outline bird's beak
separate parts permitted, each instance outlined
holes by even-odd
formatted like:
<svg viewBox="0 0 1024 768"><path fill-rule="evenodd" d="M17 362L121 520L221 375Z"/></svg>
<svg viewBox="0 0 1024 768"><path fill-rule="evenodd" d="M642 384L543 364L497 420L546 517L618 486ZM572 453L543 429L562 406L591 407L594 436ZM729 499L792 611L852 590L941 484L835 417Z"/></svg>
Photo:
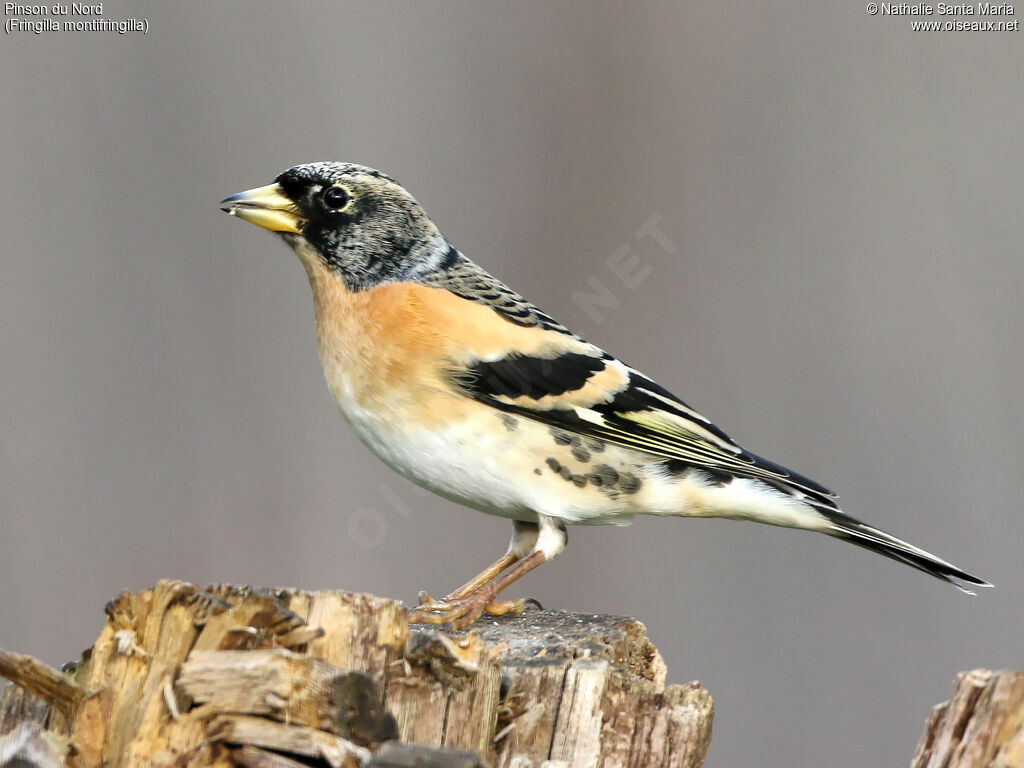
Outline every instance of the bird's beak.
<svg viewBox="0 0 1024 768"><path fill-rule="evenodd" d="M221 209L230 214L271 231L293 233L300 233L306 220L300 216L299 210L295 203L286 196L278 183L268 185L242 192L226 198L220 202Z"/></svg>

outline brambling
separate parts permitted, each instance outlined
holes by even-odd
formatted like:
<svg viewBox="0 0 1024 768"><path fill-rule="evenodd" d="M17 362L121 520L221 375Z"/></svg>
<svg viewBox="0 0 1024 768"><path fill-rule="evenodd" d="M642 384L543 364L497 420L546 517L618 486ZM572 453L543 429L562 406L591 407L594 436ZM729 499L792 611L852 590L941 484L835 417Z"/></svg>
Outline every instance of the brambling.
<svg viewBox="0 0 1024 768"><path fill-rule="evenodd" d="M274 183L225 198L220 204L226 212L279 234L300 258L312 287L318 348L328 386L344 417L371 451L400 474L442 496L480 511L512 519L514 530L506 555L441 601L423 594L410 620L465 627L484 613L521 612L525 601L496 601L500 591L565 549L569 524L626 524L636 515L733 518L825 533L885 555L958 586L990 584L929 553L841 512L835 495L820 484L744 449L705 417L645 375L577 335L475 264L448 242L415 199L389 176L364 166L334 161L296 166L279 175Z"/></svg>

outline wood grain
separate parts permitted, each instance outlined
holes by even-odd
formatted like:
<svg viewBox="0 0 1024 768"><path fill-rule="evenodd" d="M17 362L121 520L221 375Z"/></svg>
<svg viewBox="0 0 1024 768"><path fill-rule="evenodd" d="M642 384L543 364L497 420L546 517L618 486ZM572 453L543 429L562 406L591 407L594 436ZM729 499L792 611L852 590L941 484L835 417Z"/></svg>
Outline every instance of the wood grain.
<svg viewBox="0 0 1024 768"><path fill-rule="evenodd" d="M433 768L576 766L700 766L708 746L713 715L711 699L699 684L665 687L665 665L640 622L624 617L531 610L520 616L488 617L463 634L451 634L435 627L408 625L404 605L370 595L214 585L206 587L164 580L150 590L121 594L106 606L107 622L96 642L69 673L58 671L28 656L0 652L0 670L13 681L0 702L0 766L115 768L122 766L291 768L312 762L339 768L382 766Z"/></svg>
<svg viewBox="0 0 1024 768"><path fill-rule="evenodd" d="M912 768L1018 768L1024 765L1024 672L977 669L959 674L955 679L952 699L933 708L912 760Z"/></svg>

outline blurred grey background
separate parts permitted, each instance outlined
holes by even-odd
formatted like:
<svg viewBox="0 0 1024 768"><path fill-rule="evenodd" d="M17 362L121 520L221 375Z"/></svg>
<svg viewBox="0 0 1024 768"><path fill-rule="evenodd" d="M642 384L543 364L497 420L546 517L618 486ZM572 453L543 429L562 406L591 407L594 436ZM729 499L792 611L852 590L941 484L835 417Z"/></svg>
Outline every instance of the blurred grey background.
<svg viewBox="0 0 1024 768"><path fill-rule="evenodd" d="M372 458L339 418L322 381L304 272L282 243L219 212L216 201L307 160L342 159L381 167L407 185L458 247L588 338L659 379L751 448L838 489L848 510L999 584L973 600L908 568L821 536L734 522L640 519L632 528L573 529L567 553L523 582L522 591L553 607L636 615L646 623L676 682L699 678L715 696L717 713L709 766L907 765L930 706L946 698L955 672L978 666L1024 668L1024 581L1020 385L1024 375L1021 219L1024 119L1022 33L914 33L907 18L869 16L862 2L696 4L595 2L137 3L109 1L107 18L147 17L150 33L16 33L0 39L3 269L0 273L0 645L61 663L92 643L102 624L102 604L123 588L145 588L160 578L365 590L413 601L419 588L445 593L503 550L509 524L425 495ZM608 263L625 244L645 279L626 287ZM635 233L653 221L669 245Z"/></svg>

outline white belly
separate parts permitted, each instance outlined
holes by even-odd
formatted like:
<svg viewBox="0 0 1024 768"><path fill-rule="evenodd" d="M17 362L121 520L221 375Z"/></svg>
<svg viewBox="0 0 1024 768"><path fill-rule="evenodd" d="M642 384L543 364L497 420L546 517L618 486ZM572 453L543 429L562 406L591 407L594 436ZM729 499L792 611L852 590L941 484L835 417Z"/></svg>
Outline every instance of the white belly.
<svg viewBox="0 0 1024 768"><path fill-rule="evenodd" d="M362 442L377 456L395 471L431 491L459 503L487 513L520 520L536 520L536 513L529 500L530 493L522 493L522 476L516 481L510 474L509 458L516 455L513 441L492 430L486 430L465 422L448 425L441 429L429 429L398 425L393 423L381 424L380 420L351 404L340 409Z"/></svg>
<svg viewBox="0 0 1024 768"><path fill-rule="evenodd" d="M643 513L652 493L665 483L636 464L634 452L611 447L584 464L573 457L568 446L557 444L548 426L519 417L513 430L506 426L501 413L482 406L479 415L429 429L413 427L368 411L352 401L338 398L339 409L365 445L391 468L421 486L445 498L489 514L518 520L535 521L538 513L556 517L570 524L628 524L634 515ZM643 493L621 494L589 483L581 487L553 469L548 460L554 458L578 476L612 464L623 472L643 472Z"/></svg>

